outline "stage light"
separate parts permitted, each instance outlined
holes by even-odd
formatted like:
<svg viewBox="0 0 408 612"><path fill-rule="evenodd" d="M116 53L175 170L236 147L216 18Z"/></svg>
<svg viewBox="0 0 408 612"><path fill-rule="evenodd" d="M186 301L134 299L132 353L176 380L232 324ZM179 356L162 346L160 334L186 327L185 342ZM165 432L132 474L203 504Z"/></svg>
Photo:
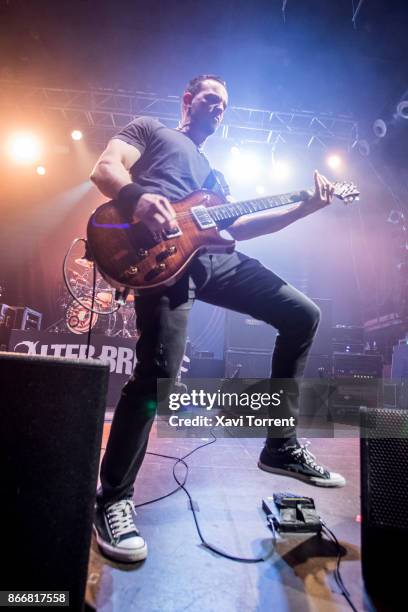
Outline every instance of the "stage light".
<svg viewBox="0 0 408 612"><path fill-rule="evenodd" d="M397 116L403 119L408 119L408 100L402 100L397 106Z"/></svg>
<svg viewBox="0 0 408 612"><path fill-rule="evenodd" d="M256 193L259 195L263 195L265 192L265 187L262 185L257 185L256 188Z"/></svg>
<svg viewBox="0 0 408 612"><path fill-rule="evenodd" d="M44 166L40 165L38 167L37 165L36 171L38 175L42 176L46 174L46 168Z"/></svg>
<svg viewBox="0 0 408 612"><path fill-rule="evenodd" d="M240 155L240 151L239 147L235 146L232 146L230 150L231 155L236 156Z"/></svg>
<svg viewBox="0 0 408 612"><path fill-rule="evenodd" d="M78 141L82 139L83 137L83 135L81 131L79 130L73 130L71 133L71 138L76 141Z"/></svg>
<svg viewBox="0 0 408 612"><path fill-rule="evenodd" d="M287 162L283 161L276 161L272 163L271 176L272 180L283 180L287 179L290 175L290 168Z"/></svg>
<svg viewBox="0 0 408 612"><path fill-rule="evenodd" d="M260 162L256 155L246 152L240 152L232 154L227 167L227 172L232 180L247 181L256 180L260 172Z"/></svg>
<svg viewBox="0 0 408 612"><path fill-rule="evenodd" d="M376 137L380 138L384 138L387 133L387 125L383 119L379 118L374 121L373 126L373 131Z"/></svg>
<svg viewBox="0 0 408 612"><path fill-rule="evenodd" d="M39 139L34 134L28 133L17 133L10 137L7 148L10 156L15 162L25 164L31 164L38 160L41 154L41 145Z"/></svg>
<svg viewBox="0 0 408 612"><path fill-rule="evenodd" d="M335 170L339 169L342 165L342 159L339 155L333 154L334 155L330 155L327 159L327 164L331 169Z"/></svg>

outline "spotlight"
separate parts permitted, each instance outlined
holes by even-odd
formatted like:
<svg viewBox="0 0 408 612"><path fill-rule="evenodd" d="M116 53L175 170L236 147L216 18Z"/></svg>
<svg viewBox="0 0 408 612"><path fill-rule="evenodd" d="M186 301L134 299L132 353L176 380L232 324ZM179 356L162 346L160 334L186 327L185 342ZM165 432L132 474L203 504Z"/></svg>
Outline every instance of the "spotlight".
<svg viewBox="0 0 408 612"><path fill-rule="evenodd" d="M14 135L9 139L8 146L9 155L16 163L29 164L34 163L41 156L41 147L40 142L35 135L28 133L19 133Z"/></svg>
<svg viewBox="0 0 408 612"><path fill-rule="evenodd" d="M408 119L408 100L402 100L397 106L397 114L400 118L407 119Z"/></svg>
<svg viewBox="0 0 408 612"><path fill-rule="evenodd" d="M259 176L260 168L260 163L257 157L250 153L242 153L240 152L232 154L228 164L228 172L231 177L236 180L247 181L255 180Z"/></svg>
<svg viewBox="0 0 408 612"><path fill-rule="evenodd" d="M341 157L339 155L333 154L334 155L330 155L327 159L327 165L334 170L335 170L339 169L342 165L343 162Z"/></svg>
<svg viewBox="0 0 408 612"><path fill-rule="evenodd" d="M42 176L46 174L46 168L44 166L40 165L38 167L37 165L36 171L38 175Z"/></svg>
<svg viewBox="0 0 408 612"><path fill-rule="evenodd" d="M78 141L82 139L83 137L83 135L81 131L76 129L71 132L71 138L76 141Z"/></svg>
<svg viewBox="0 0 408 612"><path fill-rule="evenodd" d="M380 138L384 138L387 132L387 126L384 120L380 118L379 118L374 121L373 126L373 131L376 137Z"/></svg>
<svg viewBox="0 0 408 612"><path fill-rule="evenodd" d="M259 195L263 195L265 192L265 187L262 185L257 185L256 188L256 193Z"/></svg>
<svg viewBox="0 0 408 612"><path fill-rule="evenodd" d="M239 147L235 146L232 146L230 150L231 155L236 156L240 155L240 151Z"/></svg>
<svg viewBox="0 0 408 612"><path fill-rule="evenodd" d="M284 180L288 178L290 174L290 168L288 164L286 162L282 161L277 161L272 164L271 174L271 178L274 180Z"/></svg>

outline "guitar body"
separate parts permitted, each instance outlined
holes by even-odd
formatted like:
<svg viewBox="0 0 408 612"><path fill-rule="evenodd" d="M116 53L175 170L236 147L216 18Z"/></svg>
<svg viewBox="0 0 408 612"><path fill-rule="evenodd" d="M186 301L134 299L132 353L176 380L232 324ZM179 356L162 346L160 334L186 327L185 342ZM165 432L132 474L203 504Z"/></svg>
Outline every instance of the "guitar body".
<svg viewBox="0 0 408 612"><path fill-rule="evenodd" d="M119 208L115 201L108 202L100 206L90 217L87 228L88 248L100 273L115 288L121 289L129 288L140 294L158 291L176 282L186 271L195 256L202 253L231 253L235 247L235 240L222 238L216 225L227 219L234 220L244 215L250 215L307 199L311 196L308 191L293 192L234 203L225 203L218 195L206 190L200 190L173 204L176 212L177 230L171 234L162 230L153 234L142 222L135 219L130 222ZM353 183L335 182L333 195L346 203L350 203L360 195Z"/></svg>
<svg viewBox="0 0 408 612"><path fill-rule="evenodd" d="M173 236L162 233L153 235L142 222L136 220L129 222L123 215L115 201L107 202L96 209L89 220L87 228L88 247L102 276L114 287L121 289L127 287L133 289L136 294L155 292L175 283L185 272L195 255L203 253L229 253L234 250L235 241L221 237L216 226L204 228L200 226L192 212L196 206L208 208L222 204L223 200L215 194L209 191L202 190L194 192L184 199L174 204L177 216L178 234Z"/></svg>

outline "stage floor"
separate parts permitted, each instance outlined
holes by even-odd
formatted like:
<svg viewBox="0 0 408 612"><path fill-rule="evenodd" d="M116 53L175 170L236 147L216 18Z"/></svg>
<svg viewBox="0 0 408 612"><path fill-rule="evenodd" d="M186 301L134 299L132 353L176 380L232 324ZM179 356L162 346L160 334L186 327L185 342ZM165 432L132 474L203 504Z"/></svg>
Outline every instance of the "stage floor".
<svg viewBox="0 0 408 612"><path fill-rule="evenodd" d="M349 606L340 593L333 575L336 562L335 546L324 539L308 536L289 536L277 541L275 551L265 562L254 564L237 563L217 556L201 546L185 493L179 490L175 495L138 510L138 525L148 544L149 554L145 562L132 565L115 564L102 557L94 540L92 541L87 588L87 602L100 611L178 612L182 611L294 611L298 612L350 610ZM312 440L311 449L320 461L347 478L347 486L339 489L321 489L289 478L267 474L256 467L262 440L220 438L214 444L199 450L188 459L190 470L187 485L198 511L197 515L205 540L235 556L252 557L264 556L272 550L273 542L261 506L261 499L278 491L286 491L313 497L320 515L334 533L347 552L342 558L341 569L343 579L357 610L375 610L364 593L360 561L360 525L359 442L357 438L342 438L333 439L321 438ZM135 503L141 503L171 491L176 486L172 476L173 461L147 455L137 482ZM158 439L154 427L148 450L181 457L203 441L195 439ZM104 434L105 445L110 425L106 422Z"/></svg>

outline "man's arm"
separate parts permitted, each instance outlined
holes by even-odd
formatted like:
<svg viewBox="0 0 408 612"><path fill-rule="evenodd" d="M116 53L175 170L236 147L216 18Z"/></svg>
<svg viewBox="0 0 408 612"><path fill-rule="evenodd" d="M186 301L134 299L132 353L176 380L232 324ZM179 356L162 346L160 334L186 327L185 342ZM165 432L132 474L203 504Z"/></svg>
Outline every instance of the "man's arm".
<svg viewBox="0 0 408 612"><path fill-rule="evenodd" d="M316 171L314 175L315 187L315 191L309 200L295 204L282 210L272 210L259 213L252 215L245 215L234 222L227 230L236 241L245 240L276 232L298 220L315 212L328 205L331 201L333 197L333 187L327 179Z"/></svg>
<svg viewBox="0 0 408 612"><path fill-rule="evenodd" d="M119 139L111 139L106 148L96 163L90 176L91 180L105 196L114 199L118 196L120 189L132 182L129 172L134 163L141 157L140 151L135 147Z"/></svg>
<svg viewBox="0 0 408 612"><path fill-rule="evenodd" d="M91 173L90 178L102 193L109 198L121 200L121 190L132 183L129 171L134 164L141 156L140 151L134 146L114 137L108 144L105 150L100 157ZM174 227L175 212L168 199L163 196L156 194L144 193L132 202L134 214L137 207L137 218L142 221L152 232L164 229L170 229Z"/></svg>

